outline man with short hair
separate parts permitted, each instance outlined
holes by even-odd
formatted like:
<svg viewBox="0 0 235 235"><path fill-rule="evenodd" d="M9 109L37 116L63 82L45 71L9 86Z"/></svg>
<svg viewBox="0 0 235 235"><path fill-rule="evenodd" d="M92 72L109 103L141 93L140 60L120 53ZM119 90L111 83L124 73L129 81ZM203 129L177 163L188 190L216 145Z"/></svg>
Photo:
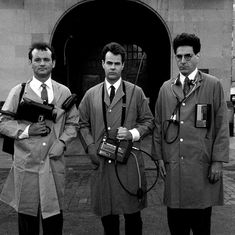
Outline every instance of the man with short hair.
<svg viewBox="0 0 235 235"><path fill-rule="evenodd" d="M39 235L40 221L42 221L43 235L62 235L63 223L63 204L65 184L65 166L64 153L66 146L72 139L76 137L76 124L78 121L78 113L74 104L69 110L62 109L62 105L71 94L70 90L65 86L51 79L51 72L55 65L55 56L53 48L49 45L45 43L34 43L30 49L28 55L30 64L34 74L32 79L26 82L21 102L19 103L19 98L22 87L20 83L12 88L3 106L0 118L0 133L15 139L14 150L14 161L8 177L2 191L0 198L1 200L14 208L18 213L18 217L19 235ZM35 102L36 107L41 107L46 112L39 113L38 120L31 120L37 110L30 112L24 112L24 104L27 100L31 102ZM15 119L8 114L17 114Z"/></svg>
<svg viewBox="0 0 235 235"><path fill-rule="evenodd" d="M146 189L146 179L144 171L144 162L140 153L132 149L128 155L128 159L126 163L120 163L101 154L97 155L97 151L100 146L110 146L110 142L106 142L107 137L112 139L111 145L118 149L118 142L127 141L133 142L136 147L140 147L140 141L143 137L151 132L153 128L153 117L148 105L148 101L140 87L123 80L121 76L126 57L126 52L122 45L115 42L111 42L104 46L102 53L102 65L105 72L105 81L89 89L84 96L79 106L81 133L86 143L88 152L94 167L94 171L91 181L91 202L94 213L100 216L104 229L105 235L116 235L120 234L119 227L119 215L124 215L125 221L125 235L133 234L138 235L142 234L142 227L141 210L146 207L146 193L138 198L137 193L139 187L144 192ZM105 147L103 150L98 153L105 152ZM117 180L119 175L121 183ZM115 173L115 166L116 164L117 173Z"/></svg>
<svg viewBox="0 0 235 235"><path fill-rule="evenodd" d="M164 203L167 207L167 214L170 231L172 235L189 235L191 229L194 235L209 235L210 233L212 206L219 205L223 205L223 187L222 170L223 162L228 162L229 156L229 139L227 109L224 97L224 92L221 84L218 78L202 72L198 70L197 66L199 62L201 45L200 40L196 35L192 34L183 33L175 37L173 44L173 48L175 55L176 62L180 72L178 76L165 82L160 89L155 109L155 123L156 125L153 136L153 147L152 151L154 159L158 159L160 172L165 181Z"/></svg>

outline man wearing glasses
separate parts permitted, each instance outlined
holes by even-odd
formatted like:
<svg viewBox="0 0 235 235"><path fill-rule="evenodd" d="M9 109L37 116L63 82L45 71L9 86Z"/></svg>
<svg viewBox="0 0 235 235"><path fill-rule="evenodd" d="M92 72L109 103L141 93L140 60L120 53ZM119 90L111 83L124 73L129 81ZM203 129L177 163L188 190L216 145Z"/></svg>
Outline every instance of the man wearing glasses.
<svg viewBox="0 0 235 235"><path fill-rule="evenodd" d="M210 235L212 206L219 205L223 205L223 193L222 170L223 162L228 162L229 154L229 135L226 103L224 99L224 92L221 83L216 77L203 73L198 70L197 66L199 62L201 45L198 37L193 34L182 33L175 38L173 42L173 48L177 65L179 69L179 75L165 82L161 87L155 108L155 123L156 125L153 136L153 157L158 160L161 175L165 181L164 203L167 207L167 215L169 228L172 235L189 235L191 229L194 235Z"/></svg>

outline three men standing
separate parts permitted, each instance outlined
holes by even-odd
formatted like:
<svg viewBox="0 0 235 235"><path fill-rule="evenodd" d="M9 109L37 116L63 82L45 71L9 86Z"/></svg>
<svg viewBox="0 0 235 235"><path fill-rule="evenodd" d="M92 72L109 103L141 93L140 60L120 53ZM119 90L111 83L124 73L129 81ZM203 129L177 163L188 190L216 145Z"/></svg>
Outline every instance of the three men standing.
<svg viewBox="0 0 235 235"><path fill-rule="evenodd" d="M183 33L175 38L173 42L173 47L177 64L180 72L177 78L173 78L165 82L160 90L156 104L155 115L155 127L153 135L153 157L158 160L160 172L165 181L164 203L167 207L168 224L172 235L189 235L191 229L195 235L203 234L210 235L212 206L223 204L222 163L228 161L229 151L229 141L227 111L223 89L219 80L213 76L200 72L197 67L200 57L200 40L196 35ZM3 107L4 114L0 115L0 132L15 139L14 163L1 195L1 199L16 209L19 216L19 234L39 234L39 221L42 215L42 222L44 234L62 234L64 182L64 162L63 155L66 144L76 135L75 125L79 122L75 106L67 113L61 108L63 103L71 94L68 88L51 80L51 72L55 64L54 54L52 48L44 44L36 44L30 50L29 57L34 73L34 77L26 85L23 97L41 103L50 103L54 105L57 115L56 122L45 120L34 123L24 120L12 119L7 113L16 113L21 86L17 85L10 92ZM119 234L119 215L124 215L126 235L131 234L142 234L142 227L141 210L147 206L146 194L138 198L137 191L140 187L143 192L146 188L146 180L144 172L144 162L140 153L132 149L125 164L120 164L103 156L97 155L97 151L105 138L114 139L116 144L127 140L139 148L141 139L152 131L154 127L154 118L148 106L148 101L140 87L123 80L121 76L126 57L125 49L117 43L112 42L104 46L102 53L102 65L105 72L105 81L93 87L86 92L79 106L80 122L80 132L86 144L86 149L94 166L94 170L91 182L91 202L94 213L100 216L106 235L114 235ZM134 196L127 192L120 183L117 176L117 171L122 182ZM42 83L46 85L46 96Z"/></svg>

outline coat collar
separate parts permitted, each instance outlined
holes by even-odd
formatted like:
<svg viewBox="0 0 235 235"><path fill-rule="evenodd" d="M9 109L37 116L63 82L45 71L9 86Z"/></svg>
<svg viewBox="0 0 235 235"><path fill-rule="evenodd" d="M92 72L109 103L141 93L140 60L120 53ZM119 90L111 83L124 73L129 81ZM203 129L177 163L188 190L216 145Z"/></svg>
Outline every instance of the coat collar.
<svg viewBox="0 0 235 235"><path fill-rule="evenodd" d="M174 95L181 101L185 98L183 92L182 85L179 78L179 73L177 77L172 79L171 84L171 88ZM203 80L203 75L201 71L198 71L195 77L195 80L194 85L192 89L186 97L186 99L196 90L200 87Z"/></svg>
<svg viewBox="0 0 235 235"><path fill-rule="evenodd" d="M37 102L40 103L42 103L42 99L38 96L30 86L30 84L31 80L30 80L26 82L26 85L24 93L23 97L24 96L27 98L32 99Z"/></svg>
<svg viewBox="0 0 235 235"><path fill-rule="evenodd" d="M53 90L54 98L52 102L52 104L54 104L58 103L58 101L61 97L63 93L61 92L59 92L61 86L57 85L59 84L53 80L51 80L52 82L52 86Z"/></svg>
<svg viewBox="0 0 235 235"><path fill-rule="evenodd" d="M123 87L123 83L122 81L119 87L116 92L116 93L112 102L112 104L110 104L110 100L107 90L106 84L104 83L103 82L104 86L104 101L107 106L109 106L109 108L113 108L113 106L115 106L118 101L124 96Z"/></svg>
<svg viewBox="0 0 235 235"><path fill-rule="evenodd" d="M52 104L56 104L61 97L62 96L62 92L58 92L60 91L60 87L56 81L52 80L51 80L53 92L54 97L52 103ZM26 82L25 96L26 95L27 97L27 93L30 97L33 97L33 101L34 100L39 103L42 103L42 101L40 97L36 94L30 86L29 83L32 81L30 80Z"/></svg>

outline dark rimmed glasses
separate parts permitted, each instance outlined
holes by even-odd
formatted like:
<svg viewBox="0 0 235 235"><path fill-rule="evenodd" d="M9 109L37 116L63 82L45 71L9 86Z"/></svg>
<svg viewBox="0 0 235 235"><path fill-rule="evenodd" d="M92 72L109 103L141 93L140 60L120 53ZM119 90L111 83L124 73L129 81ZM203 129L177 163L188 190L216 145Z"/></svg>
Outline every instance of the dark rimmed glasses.
<svg viewBox="0 0 235 235"><path fill-rule="evenodd" d="M187 54L181 55L179 54L175 56L177 60L178 61L182 61L183 57L185 61L190 61L194 55L195 54L191 54L189 53Z"/></svg>

